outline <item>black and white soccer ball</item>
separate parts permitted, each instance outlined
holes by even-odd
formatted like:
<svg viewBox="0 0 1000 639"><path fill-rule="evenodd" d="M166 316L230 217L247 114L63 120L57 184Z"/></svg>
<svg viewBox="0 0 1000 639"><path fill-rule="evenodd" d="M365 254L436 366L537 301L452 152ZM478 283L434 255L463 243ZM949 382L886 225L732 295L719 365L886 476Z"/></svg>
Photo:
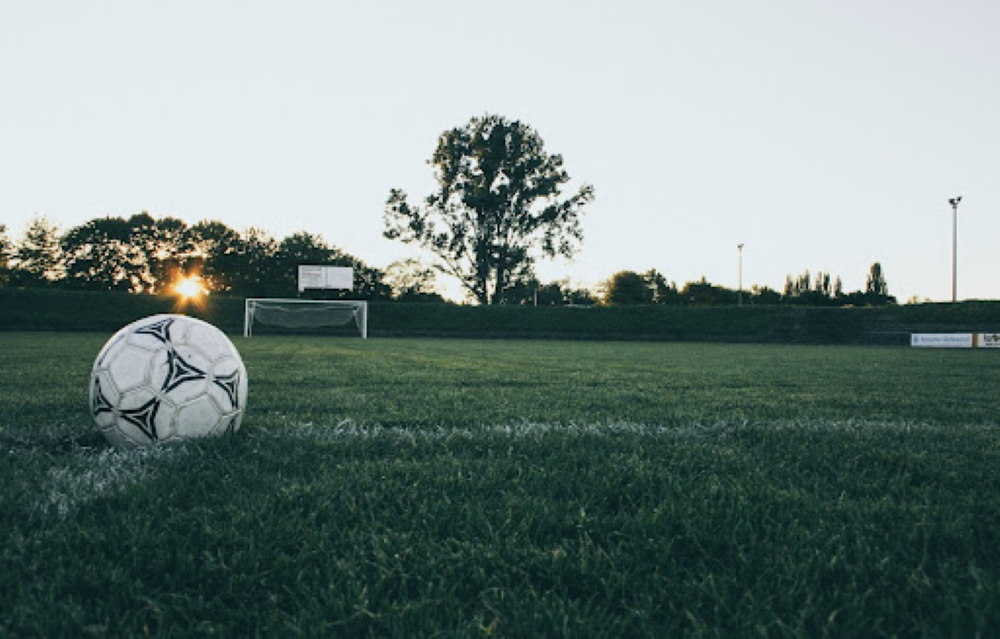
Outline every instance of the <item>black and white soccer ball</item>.
<svg viewBox="0 0 1000 639"><path fill-rule="evenodd" d="M182 315L163 314L142 319L125 326L109 339L96 358L90 379L90 408L97 427L111 443L120 448L130 448L158 442L175 442L188 439L237 432L245 414L248 378L241 358L235 347L222 331L207 322Z"/></svg>

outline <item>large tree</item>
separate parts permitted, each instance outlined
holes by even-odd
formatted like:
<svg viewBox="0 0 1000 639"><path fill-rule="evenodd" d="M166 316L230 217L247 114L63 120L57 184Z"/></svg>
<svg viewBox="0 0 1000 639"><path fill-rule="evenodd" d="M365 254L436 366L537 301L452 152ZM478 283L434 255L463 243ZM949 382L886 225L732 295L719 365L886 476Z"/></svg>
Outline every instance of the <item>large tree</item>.
<svg viewBox="0 0 1000 639"><path fill-rule="evenodd" d="M76 287L113 290L123 290L136 293L154 293L167 289L177 270L186 268L194 259L195 246L187 225L180 219L169 217L156 219L145 211L127 218L110 216L91 220L68 231L60 240L67 282Z"/></svg>
<svg viewBox="0 0 1000 639"><path fill-rule="evenodd" d="M220 270L224 273L229 285L229 292L239 295L250 296L267 296L275 287L270 283L275 270L274 261L278 246L278 242L262 229L251 227L241 233L233 246L227 246L225 254L217 256Z"/></svg>
<svg viewBox="0 0 1000 639"><path fill-rule="evenodd" d="M649 304L653 302L653 292L644 276L631 270L624 270L613 274L609 280L603 284L603 294L604 303L610 306L641 304Z"/></svg>
<svg viewBox="0 0 1000 639"><path fill-rule="evenodd" d="M867 302L872 305L882 305L895 303L895 297L889 295L887 282L880 262L874 262L871 266L868 274L866 278L866 287L864 296Z"/></svg>
<svg viewBox="0 0 1000 639"><path fill-rule="evenodd" d="M137 260L140 265L139 272L140 285L133 288L138 292L162 292L170 287L179 272L185 272L196 264L196 250L191 231L185 222L177 218L167 216L157 219L145 211L128 219L131 235L130 242L132 249L137 252Z"/></svg>
<svg viewBox="0 0 1000 639"><path fill-rule="evenodd" d="M44 217L37 216L32 219L19 244L13 250L13 264L12 280L16 285L27 286L35 286L52 283L62 276L60 268L61 260L60 238L58 228Z"/></svg>
<svg viewBox="0 0 1000 639"><path fill-rule="evenodd" d="M131 229L127 220L122 217L109 217L94 219L71 229L62 237L61 248L64 256L67 282L70 286L93 289L135 291L141 290L141 273L144 265L139 261L138 251L131 245Z"/></svg>
<svg viewBox="0 0 1000 639"><path fill-rule="evenodd" d="M652 293L652 303L657 304L676 304L681 302L681 296L677 288L675 283L668 281L664 275L655 269L651 269L643 274L643 278L646 282Z"/></svg>
<svg viewBox="0 0 1000 639"><path fill-rule="evenodd" d="M393 299L405 301L443 301L442 297L436 292L436 271L431 267L414 258L409 258L391 263L386 269L384 275L384 281L390 288Z"/></svg>
<svg viewBox="0 0 1000 639"><path fill-rule="evenodd" d="M560 155L547 153L540 135L527 124L488 114L442 134L429 164L433 165L438 191L426 197L423 206L409 204L407 193L399 189L391 190L385 209L385 237L417 245L432 252L440 261L436 267L458 279L466 291L481 304L500 303L507 290L533 275L533 265L539 253L544 257L572 256L583 239L579 220L583 206L593 199L593 188L585 183L572 195L562 199L562 189L569 180Z"/></svg>
<svg viewBox="0 0 1000 639"><path fill-rule="evenodd" d="M230 273L235 273L242 246L242 240L238 231L219 221L211 220L203 220L192 226L189 231L194 248L194 258L191 265L192 271L199 272L211 291L227 292L232 290L234 278Z"/></svg>

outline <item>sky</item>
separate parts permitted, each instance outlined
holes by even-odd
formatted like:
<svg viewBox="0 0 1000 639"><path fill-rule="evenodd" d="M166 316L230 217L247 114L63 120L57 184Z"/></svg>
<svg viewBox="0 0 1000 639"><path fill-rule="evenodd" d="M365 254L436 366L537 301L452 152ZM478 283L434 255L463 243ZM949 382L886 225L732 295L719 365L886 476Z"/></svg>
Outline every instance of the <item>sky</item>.
<svg viewBox="0 0 1000 639"><path fill-rule="evenodd" d="M562 154L572 190L592 183L597 198L583 212L584 243L574 258L538 262L539 277L591 288L617 271L656 269L678 284L699 279L736 289L742 253L743 284L782 289L787 275L823 271L841 277L845 290L863 289L870 264L880 261L891 293L901 301L952 299L952 211L947 199L958 195L958 298L1000 299L1000 4L994 0L691 0L323 1L0 0L0 221L17 241L32 218L43 216L63 230L97 217L148 213L187 221L219 220L236 229L261 228L278 239L303 229L379 268L409 256L432 262L432 255L382 237L384 204L391 188L403 188L417 201L435 189L429 159L441 133L489 112L535 128L549 152ZM446 294L459 295L455 283L441 282Z"/></svg>

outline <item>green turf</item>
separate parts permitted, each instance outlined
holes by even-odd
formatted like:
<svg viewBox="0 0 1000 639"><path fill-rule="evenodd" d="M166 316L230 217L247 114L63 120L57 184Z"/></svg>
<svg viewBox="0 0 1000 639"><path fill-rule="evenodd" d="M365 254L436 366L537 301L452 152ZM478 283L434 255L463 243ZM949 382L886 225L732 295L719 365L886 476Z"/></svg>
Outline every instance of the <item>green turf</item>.
<svg viewBox="0 0 1000 639"><path fill-rule="evenodd" d="M0 636L254 636L427 636L677 636L976 636L1000 634L1000 401L1000 352L939 351L884 348L588 342L267 338L237 341L251 378L248 417L237 437L125 454L108 449L91 429L86 408L88 370L106 334L0 334Z"/></svg>

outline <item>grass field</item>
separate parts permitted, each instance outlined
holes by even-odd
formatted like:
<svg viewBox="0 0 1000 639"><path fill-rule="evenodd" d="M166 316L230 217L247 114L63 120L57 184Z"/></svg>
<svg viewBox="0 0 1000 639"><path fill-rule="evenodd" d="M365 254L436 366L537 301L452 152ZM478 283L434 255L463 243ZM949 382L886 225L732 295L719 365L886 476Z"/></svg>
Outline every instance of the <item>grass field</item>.
<svg viewBox="0 0 1000 639"><path fill-rule="evenodd" d="M0 636L332 636L676 636L997 636L1000 627L1000 352L910 350L905 348L533 341L375 340L272 337L237 341L251 377L248 416L236 437L131 453L111 451L90 426L86 399L89 369L107 334L0 333Z"/></svg>

